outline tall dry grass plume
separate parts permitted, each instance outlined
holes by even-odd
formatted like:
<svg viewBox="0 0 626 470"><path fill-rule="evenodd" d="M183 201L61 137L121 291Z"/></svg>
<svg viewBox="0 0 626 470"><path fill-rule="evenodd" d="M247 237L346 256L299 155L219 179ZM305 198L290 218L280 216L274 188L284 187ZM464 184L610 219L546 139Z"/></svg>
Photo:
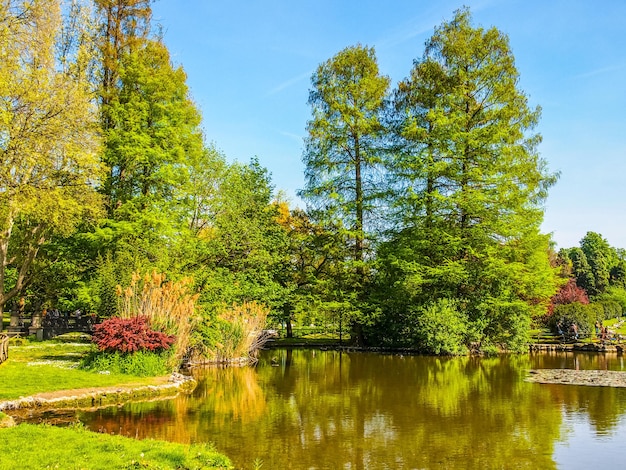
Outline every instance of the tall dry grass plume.
<svg viewBox="0 0 626 470"><path fill-rule="evenodd" d="M226 307L219 313L218 317L221 321L219 327L219 338L215 345L214 350L209 353L213 360L220 362L227 362L234 359L256 360L256 354L267 339L263 334L269 310L265 305L252 301Z"/></svg>
<svg viewBox="0 0 626 470"><path fill-rule="evenodd" d="M180 364L189 347L191 333L198 320L196 313L196 304L200 294L193 294L189 291L192 284L191 278L184 278L177 282L167 281L165 274L154 271L143 276L137 273L133 273L130 286L125 289L118 285L117 292L120 303L119 307L120 317L129 318L136 316L145 316L149 319L151 327L156 330L176 337L173 349L172 365L176 366Z"/></svg>

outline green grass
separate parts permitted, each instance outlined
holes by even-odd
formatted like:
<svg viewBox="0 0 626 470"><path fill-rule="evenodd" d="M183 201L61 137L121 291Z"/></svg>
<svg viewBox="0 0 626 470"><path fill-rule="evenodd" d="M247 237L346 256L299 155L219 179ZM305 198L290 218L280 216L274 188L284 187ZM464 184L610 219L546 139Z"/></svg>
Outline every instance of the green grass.
<svg viewBox="0 0 626 470"><path fill-rule="evenodd" d="M231 469L232 465L228 458L220 454L209 444L199 444L187 445L151 440L137 440L116 435L102 434L87 431L79 425L65 428L37 425L22 424L11 428L0 429L0 470L25 469L87 469L91 470L124 469Z"/></svg>
<svg viewBox="0 0 626 470"><path fill-rule="evenodd" d="M9 348L9 359L0 366L0 400L9 400L45 392L93 387L103 387L120 385L129 386L141 386L155 383L155 378L143 378L130 375L114 374L101 374L96 372L81 370L77 368L81 358L93 351L93 346L89 344L75 343L62 343L51 341L35 342L20 346L11 344Z"/></svg>
<svg viewBox="0 0 626 470"><path fill-rule="evenodd" d="M107 371L113 373L133 375L143 377L167 375L170 371L168 364L169 355L166 353L158 353L147 351L138 351L131 354L125 354L117 352L113 353L108 353L102 352L92 353L81 361L81 369L96 371Z"/></svg>
<svg viewBox="0 0 626 470"><path fill-rule="evenodd" d="M43 425L22 424L12 428L0 428L0 470L19 469L181 469L232 469L228 458L218 453L208 444L187 445L151 440L136 440L124 437L90 432L78 425L62 428ZM9 360L0 366L0 400L13 399L51 391L91 387L122 386L140 386L155 383L155 378L142 378L119 374L103 374L77 369L80 359L93 351L93 346L88 344L47 341L9 346ZM0 422L7 416L0 413Z"/></svg>
<svg viewBox="0 0 626 470"><path fill-rule="evenodd" d="M615 325L618 321L615 319L608 319L610 320L605 320L603 321L603 325L608 327L611 331L613 331L617 334L626 335L626 322L622 323L621 327L615 329Z"/></svg>

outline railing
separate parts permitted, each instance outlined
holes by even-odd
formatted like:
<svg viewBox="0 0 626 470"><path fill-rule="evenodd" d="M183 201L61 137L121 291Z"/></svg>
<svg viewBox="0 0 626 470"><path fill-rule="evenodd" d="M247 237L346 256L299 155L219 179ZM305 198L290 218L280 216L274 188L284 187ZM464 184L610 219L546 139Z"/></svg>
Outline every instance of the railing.
<svg viewBox="0 0 626 470"><path fill-rule="evenodd" d="M9 337L5 335L1 334L0 335L0 364L7 360L8 359L9 341Z"/></svg>
<svg viewBox="0 0 626 470"><path fill-rule="evenodd" d="M610 344L620 343L624 341L622 335L612 332L605 335L606 336L599 335L594 332L585 334L580 332L577 336L570 332L565 332L561 334L547 330L542 330L531 334L531 343L540 344L560 344L582 342L596 342Z"/></svg>

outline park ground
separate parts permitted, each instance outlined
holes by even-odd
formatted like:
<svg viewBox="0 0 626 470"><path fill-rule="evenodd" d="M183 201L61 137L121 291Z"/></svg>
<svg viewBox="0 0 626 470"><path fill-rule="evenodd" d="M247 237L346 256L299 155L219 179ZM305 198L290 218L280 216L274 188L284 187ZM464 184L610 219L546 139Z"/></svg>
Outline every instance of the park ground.
<svg viewBox="0 0 626 470"><path fill-rule="evenodd" d="M169 469L232 469L231 460L216 451L210 443L187 445L151 440L138 440L117 435L101 434L89 431L77 423L66 427L26 424L8 427L1 427L12 422L8 415L0 412L0 470L23 469L71 468L96 470L116 468ZM125 375L103 374L77 369L80 360L92 347L89 343L52 341L18 343L10 345L9 359L0 366L0 404L26 397L72 397L79 390L141 389L148 387L157 387L167 381L162 377L134 377Z"/></svg>

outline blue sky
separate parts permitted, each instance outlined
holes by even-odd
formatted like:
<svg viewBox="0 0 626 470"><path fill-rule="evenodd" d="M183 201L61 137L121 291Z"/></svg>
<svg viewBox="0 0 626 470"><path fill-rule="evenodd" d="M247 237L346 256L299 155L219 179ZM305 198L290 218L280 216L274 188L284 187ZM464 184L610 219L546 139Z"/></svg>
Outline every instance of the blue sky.
<svg viewBox="0 0 626 470"><path fill-rule="evenodd" d="M520 77L519 87L529 96L530 105L542 107L542 118L536 130L544 137L539 149L550 169L561 174L547 201L543 231L552 233L558 247L576 246L588 230L602 234L612 246L626 248L626 2L622 0L498 0L457 1L441 0L246 0L155 0L153 8L154 20L163 26L164 36L175 63L184 66L192 96L203 115L203 126L208 141L213 141L229 160L248 161L255 156L271 173L276 189L284 190L294 205L302 205L295 194L304 184L301 156L310 109L307 104L310 78L316 67L344 48L358 43L375 47L381 73L390 76L393 86L409 74L413 60L422 56L425 41L432 35L434 27L452 18L454 11L465 4L471 8L475 26L496 27L508 35Z"/></svg>

